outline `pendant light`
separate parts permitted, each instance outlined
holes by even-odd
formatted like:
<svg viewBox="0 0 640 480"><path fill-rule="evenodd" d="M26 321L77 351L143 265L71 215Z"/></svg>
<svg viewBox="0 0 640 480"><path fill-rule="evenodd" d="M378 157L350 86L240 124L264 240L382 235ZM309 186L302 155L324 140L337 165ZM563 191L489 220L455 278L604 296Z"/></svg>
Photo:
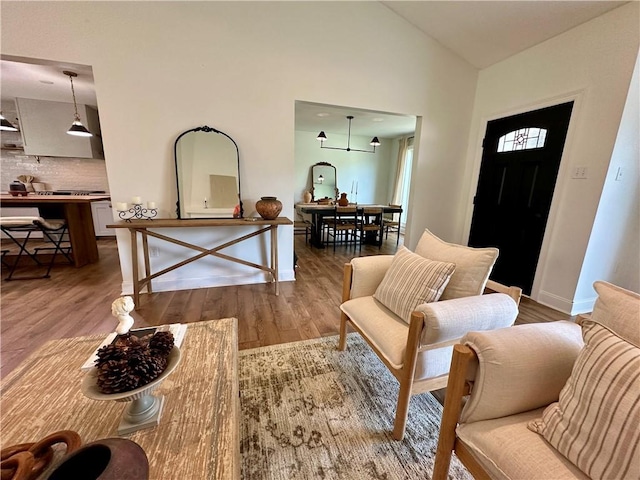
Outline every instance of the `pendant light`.
<svg viewBox="0 0 640 480"><path fill-rule="evenodd" d="M10 122L2 115L2 111L0 111L0 131L5 131L16 132L20 130Z"/></svg>
<svg viewBox="0 0 640 480"><path fill-rule="evenodd" d="M73 78L78 76L75 72L67 71L63 71L63 74L69 76L71 84L71 89L73 98L74 108L75 113L74 120L72 124L66 133L70 135L85 137L90 137L93 135L83 125L80 120L78 113L76 100L74 88L73 83Z"/></svg>
<svg viewBox="0 0 640 480"><path fill-rule="evenodd" d="M370 143L371 146L373 146L373 150L368 150L354 149L350 147L350 140L351 122L354 117L350 115L346 117L348 121L348 140L346 148L334 147L325 146L324 142L328 139L323 130L318 134L317 139L321 144L321 148L348 151L354 151L366 153L375 153L376 147L380 145L379 137L373 137Z"/></svg>

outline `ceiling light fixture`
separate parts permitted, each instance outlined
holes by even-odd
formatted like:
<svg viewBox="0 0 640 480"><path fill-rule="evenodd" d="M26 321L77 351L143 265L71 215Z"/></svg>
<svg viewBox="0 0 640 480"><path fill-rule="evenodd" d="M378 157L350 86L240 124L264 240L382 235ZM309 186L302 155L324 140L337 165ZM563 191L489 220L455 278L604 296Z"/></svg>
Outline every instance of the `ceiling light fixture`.
<svg viewBox="0 0 640 480"><path fill-rule="evenodd" d="M75 72L67 71L63 71L63 74L69 76L71 84L71 89L73 98L74 108L75 113L74 120L72 124L66 133L70 135L86 137L90 137L93 135L83 125L80 120L78 113L76 100L74 88L73 83L73 77L77 77L77 74Z"/></svg>
<svg viewBox="0 0 640 480"><path fill-rule="evenodd" d="M10 122L3 116L1 110L0 113L0 131L5 131L16 132L20 130Z"/></svg>
<svg viewBox="0 0 640 480"><path fill-rule="evenodd" d="M380 142L377 137L373 137L370 143L371 146L373 146L373 150L366 150L356 149L350 148L351 122L354 117L350 115L346 117L348 120L348 139L347 148L334 147L324 146L324 142L328 139L323 130L318 134L317 138L321 143L321 148L349 151L354 151L368 153L375 153L376 146L380 146Z"/></svg>

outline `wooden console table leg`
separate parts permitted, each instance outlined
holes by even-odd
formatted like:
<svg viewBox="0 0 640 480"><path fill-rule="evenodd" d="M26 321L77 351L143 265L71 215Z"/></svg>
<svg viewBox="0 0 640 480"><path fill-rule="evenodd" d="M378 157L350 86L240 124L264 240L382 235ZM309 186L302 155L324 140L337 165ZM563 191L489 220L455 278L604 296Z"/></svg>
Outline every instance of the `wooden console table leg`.
<svg viewBox="0 0 640 480"><path fill-rule="evenodd" d="M152 287L151 280L148 280L151 274L150 267L148 240L147 231L143 229L142 233L143 249L145 272L145 277L147 289L147 293L152 293Z"/></svg>
<svg viewBox="0 0 640 480"><path fill-rule="evenodd" d="M278 248L277 229L277 225L271 227L271 260L272 276L274 277L275 285L275 295L278 296L279 294L279 282L278 259Z"/></svg>
<svg viewBox="0 0 640 480"><path fill-rule="evenodd" d="M140 292L138 265L137 235L137 231L134 229L130 229L131 237L132 268L132 276L134 295L134 302L136 310L139 306Z"/></svg>

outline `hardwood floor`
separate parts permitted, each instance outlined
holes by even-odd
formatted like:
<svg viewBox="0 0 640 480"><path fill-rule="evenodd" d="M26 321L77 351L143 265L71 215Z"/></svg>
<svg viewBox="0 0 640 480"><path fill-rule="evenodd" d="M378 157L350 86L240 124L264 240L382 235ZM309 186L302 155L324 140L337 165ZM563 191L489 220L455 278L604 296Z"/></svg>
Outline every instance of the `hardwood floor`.
<svg viewBox="0 0 640 480"><path fill-rule="evenodd" d="M156 293L142 296L140 309L132 313L138 327L180 322L187 323L229 317L239 318L239 349L244 349L338 334L343 265L355 256L393 254L396 249L395 236L391 235L381 248L365 245L361 252L339 246L334 254L332 247L320 250L305 245L304 235L296 235L295 246L299 264L295 282L281 282L280 297L275 297L271 284L258 284ZM121 278L116 240L102 237L98 241L100 256L98 263L79 268L66 265L55 266L49 279L2 282L0 293L0 375L4 376L32 352L48 340L114 331L117 322L111 314L111 302L120 295ZM570 316L523 298L517 323L525 323L566 319Z"/></svg>

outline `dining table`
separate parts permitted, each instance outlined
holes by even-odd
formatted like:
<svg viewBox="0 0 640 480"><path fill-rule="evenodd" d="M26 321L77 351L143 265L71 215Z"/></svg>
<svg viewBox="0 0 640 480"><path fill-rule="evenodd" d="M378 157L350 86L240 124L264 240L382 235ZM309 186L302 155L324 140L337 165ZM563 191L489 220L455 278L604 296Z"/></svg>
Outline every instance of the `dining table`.
<svg viewBox="0 0 640 480"><path fill-rule="evenodd" d="M331 205L312 203L297 203L296 210L302 214L307 214L311 216L311 229L310 242L313 247L320 248L325 247L322 235L322 230L325 217L334 217L337 206ZM374 204L349 204L349 206L355 206L360 214L365 208L382 208L384 214L388 213L392 214L399 213L398 221L399 223L403 210L401 206L397 206Z"/></svg>

